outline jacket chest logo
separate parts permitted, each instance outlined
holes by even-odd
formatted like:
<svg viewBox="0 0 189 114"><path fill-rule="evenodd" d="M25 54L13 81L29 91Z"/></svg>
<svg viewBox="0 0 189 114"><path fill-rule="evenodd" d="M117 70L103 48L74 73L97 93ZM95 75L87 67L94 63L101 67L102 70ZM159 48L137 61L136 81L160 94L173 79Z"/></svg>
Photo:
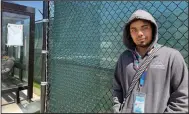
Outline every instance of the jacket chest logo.
<svg viewBox="0 0 189 114"><path fill-rule="evenodd" d="M165 69L165 65L159 60L155 60L151 62L153 63L150 64L150 68L163 69Z"/></svg>

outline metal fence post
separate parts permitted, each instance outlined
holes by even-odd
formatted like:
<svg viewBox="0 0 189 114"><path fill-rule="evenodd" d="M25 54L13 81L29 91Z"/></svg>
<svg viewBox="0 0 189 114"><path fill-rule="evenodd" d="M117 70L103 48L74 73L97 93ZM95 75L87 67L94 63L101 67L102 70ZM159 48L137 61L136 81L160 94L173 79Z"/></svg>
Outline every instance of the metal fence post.
<svg viewBox="0 0 189 114"><path fill-rule="evenodd" d="M44 2L43 0L43 38L42 53L42 66L41 71L42 69L41 76L41 105L40 112L43 113L45 112L45 108L46 92L46 84L47 86L46 77L46 59L47 61L46 57L48 52L47 49L47 43L46 43L48 36L48 21L49 13L48 15L49 11L48 12L49 5L49 1L45 0Z"/></svg>

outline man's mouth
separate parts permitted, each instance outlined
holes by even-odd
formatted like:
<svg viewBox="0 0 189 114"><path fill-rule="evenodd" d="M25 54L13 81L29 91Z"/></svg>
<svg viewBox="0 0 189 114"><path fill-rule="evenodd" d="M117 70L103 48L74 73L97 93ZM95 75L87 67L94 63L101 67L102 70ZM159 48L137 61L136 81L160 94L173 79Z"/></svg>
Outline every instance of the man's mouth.
<svg viewBox="0 0 189 114"><path fill-rule="evenodd" d="M140 41L145 41L145 38L139 38L138 41L139 41L142 42Z"/></svg>

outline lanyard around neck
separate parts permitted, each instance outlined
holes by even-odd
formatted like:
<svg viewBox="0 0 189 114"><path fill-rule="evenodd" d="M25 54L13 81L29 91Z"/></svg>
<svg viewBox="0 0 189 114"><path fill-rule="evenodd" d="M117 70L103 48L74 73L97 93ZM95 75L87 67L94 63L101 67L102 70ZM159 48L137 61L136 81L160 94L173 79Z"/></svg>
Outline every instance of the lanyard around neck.
<svg viewBox="0 0 189 114"><path fill-rule="evenodd" d="M132 52L133 58L134 56L134 61L133 66L135 70L138 70L139 68L139 58L136 53Z"/></svg>
<svg viewBox="0 0 189 114"><path fill-rule="evenodd" d="M133 51L132 53L134 58L134 62L133 65L135 66L133 66L135 70L138 70L139 68L139 58L137 58L137 56ZM144 86L145 81L147 73L147 69L149 68L146 68L144 72L142 74L140 78L140 85L141 87Z"/></svg>
<svg viewBox="0 0 189 114"><path fill-rule="evenodd" d="M140 78L140 86L143 87L144 85L147 73L147 67L146 69L142 74Z"/></svg>

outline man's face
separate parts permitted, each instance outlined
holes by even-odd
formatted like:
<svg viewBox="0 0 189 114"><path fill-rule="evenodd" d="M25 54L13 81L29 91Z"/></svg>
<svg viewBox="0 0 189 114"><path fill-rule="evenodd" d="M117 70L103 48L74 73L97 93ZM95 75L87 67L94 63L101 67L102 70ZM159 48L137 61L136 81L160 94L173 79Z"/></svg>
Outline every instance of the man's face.
<svg viewBox="0 0 189 114"><path fill-rule="evenodd" d="M141 47L147 47L151 44L152 38L152 27L150 22L142 20L137 20L133 22L130 24L130 33L133 40L136 45L136 46Z"/></svg>

